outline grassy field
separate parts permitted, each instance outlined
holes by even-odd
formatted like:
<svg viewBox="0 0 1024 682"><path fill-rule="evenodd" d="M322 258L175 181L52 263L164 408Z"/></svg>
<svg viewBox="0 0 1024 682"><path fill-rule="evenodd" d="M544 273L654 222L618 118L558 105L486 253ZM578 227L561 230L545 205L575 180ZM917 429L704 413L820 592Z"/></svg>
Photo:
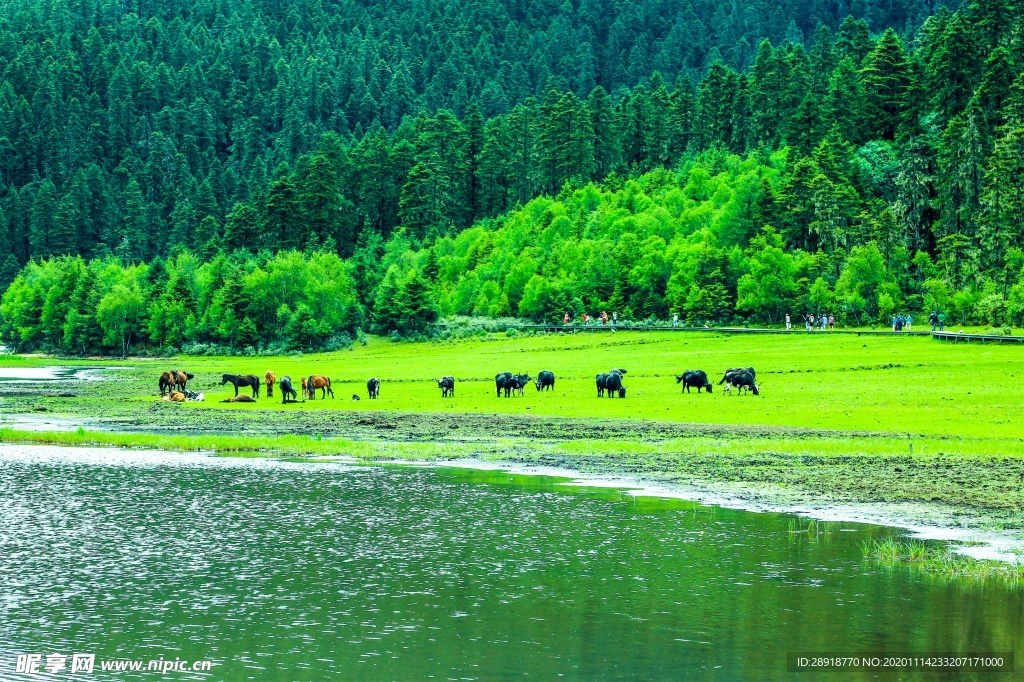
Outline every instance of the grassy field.
<svg viewBox="0 0 1024 682"><path fill-rule="evenodd" d="M630 419L728 425L744 425L938 436L1011 439L1024 435L1020 418L1024 404L1024 349L1017 346L948 344L921 337L829 335L742 335L621 332L617 334L553 335L499 340L417 344L371 339L368 345L330 354L268 358L186 358L144 363L153 367L152 391L156 390L156 376L164 366L185 368L196 374L195 386L206 392L207 403L185 405L185 410L378 410L445 413L514 413L555 417ZM331 377L337 399L286 405L262 397L255 405L217 403L234 392L217 385L222 372L262 374L268 370L295 378L316 373ZM761 396L724 396L717 385L713 395L683 394L672 376L686 369L705 369L716 383L727 367L755 366L761 386ZM556 373L555 391L538 393L531 384L522 398L496 398L493 376L500 371L529 372L532 377L544 368ZM626 368L627 398L597 398L594 375L615 367ZM456 397L443 399L434 380L447 373L457 377ZM382 380L380 399L366 400L365 380L373 375ZM152 393L123 396L148 402Z"/></svg>
<svg viewBox="0 0 1024 682"><path fill-rule="evenodd" d="M88 422L89 433L37 434L3 431L0 441L32 441L311 455L346 455L370 459L429 459L471 457L631 475L697 486L724 485L728 494L779 504L882 503L902 506L911 521L1024 531L1024 394L1020 386L1024 348L1016 345L947 344L925 337L830 334L756 335L750 334L621 332L596 334L547 335L452 342L396 343L378 337L336 353L279 357L181 357L169 359L115 361L79 360L73 364L117 366L113 381L83 381L68 387L0 385L0 412L61 415ZM279 396L252 404L219 403L234 390L218 386L222 372L262 374L268 370L295 378L315 373L332 377L336 398L282 406ZM728 366L755 366L763 392L761 396L684 393L672 376L686 369L705 369L716 383ZM206 392L206 403L155 404L159 372L175 367L195 373L193 388ZM555 391L538 393L531 384L522 397L496 398L493 376L500 371L537 373L544 368L557 374ZM626 367L627 398L597 398L594 374L615 367ZM0 356L0 366L72 364L55 358ZM434 380L447 373L457 377L456 396L443 400ZM364 382L373 375L382 380L380 400L368 401Z"/></svg>

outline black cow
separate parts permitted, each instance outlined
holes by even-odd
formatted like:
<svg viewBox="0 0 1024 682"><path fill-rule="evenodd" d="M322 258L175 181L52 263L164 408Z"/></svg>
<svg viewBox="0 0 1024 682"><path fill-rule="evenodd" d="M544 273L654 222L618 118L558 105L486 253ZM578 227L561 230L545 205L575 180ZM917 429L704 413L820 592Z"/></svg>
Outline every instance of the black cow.
<svg viewBox="0 0 1024 682"><path fill-rule="evenodd" d="M598 397L603 397L605 389L605 385L608 375L607 373L601 373L596 375L596 379L597 393Z"/></svg>
<svg viewBox="0 0 1024 682"><path fill-rule="evenodd" d="M527 374L517 374L513 376L513 391L522 396L524 387L531 381L531 377Z"/></svg>
<svg viewBox="0 0 1024 682"><path fill-rule="evenodd" d="M607 392L608 397L613 397L616 392L620 398L625 398L625 389L622 385L622 375L616 370L605 375L604 388Z"/></svg>
<svg viewBox="0 0 1024 682"><path fill-rule="evenodd" d="M278 386L282 395L282 401L284 405L290 402L297 402L297 392L293 386L291 377L286 375L278 382Z"/></svg>
<svg viewBox="0 0 1024 682"><path fill-rule="evenodd" d="M506 398L509 397L515 386L514 381L514 376L509 372L503 372L495 375L496 389L496 393L497 397L501 397L503 391Z"/></svg>
<svg viewBox="0 0 1024 682"><path fill-rule="evenodd" d="M375 399L379 397L379 391L380 383L379 379L375 378L370 378L367 382L368 395L370 399Z"/></svg>
<svg viewBox="0 0 1024 682"><path fill-rule="evenodd" d="M703 370L686 370L683 375L676 375L677 383L683 383L683 391L689 393L691 387L697 387L700 394L701 390L706 388L708 393L712 393L712 384Z"/></svg>
<svg viewBox="0 0 1024 682"><path fill-rule="evenodd" d="M454 396L455 382L454 376L447 375L437 380L437 385L442 391L442 397Z"/></svg>
<svg viewBox="0 0 1024 682"><path fill-rule="evenodd" d="M753 367L747 368L733 368L727 369L722 379L718 383L719 385L726 383L730 381L730 375L745 372L749 373L752 377L756 377L756 373Z"/></svg>
<svg viewBox="0 0 1024 682"><path fill-rule="evenodd" d="M759 395L759 388L752 373L746 371L742 371L733 374L730 380L730 384L737 389L737 394L745 388L750 390L755 395Z"/></svg>
<svg viewBox="0 0 1024 682"><path fill-rule="evenodd" d="M538 391L549 389L553 390L555 382L555 377L553 372L545 370L539 373L536 382L536 387Z"/></svg>

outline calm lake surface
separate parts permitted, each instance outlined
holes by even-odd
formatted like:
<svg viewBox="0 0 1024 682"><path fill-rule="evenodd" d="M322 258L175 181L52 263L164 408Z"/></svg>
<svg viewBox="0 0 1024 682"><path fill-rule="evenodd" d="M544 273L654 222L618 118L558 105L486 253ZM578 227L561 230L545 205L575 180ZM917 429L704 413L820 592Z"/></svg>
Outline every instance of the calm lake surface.
<svg viewBox="0 0 1024 682"><path fill-rule="evenodd" d="M808 521L780 514L758 514L558 484L556 479L463 469L304 463L145 452L0 446L0 680L48 679L14 672L17 653L91 652L101 659L213 659L211 673L134 673L54 674L50 679L375 680L672 680L875 679L870 673L798 674L786 672L786 651L862 652L1011 651L1024 663L1024 601L1020 592L998 585L956 582L863 562L859 542L887 528L832 523L807 532ZM878 679L974 679L964 675L901 673ZM977 676L981 679L1019 679L1013 673Z"/></svg>

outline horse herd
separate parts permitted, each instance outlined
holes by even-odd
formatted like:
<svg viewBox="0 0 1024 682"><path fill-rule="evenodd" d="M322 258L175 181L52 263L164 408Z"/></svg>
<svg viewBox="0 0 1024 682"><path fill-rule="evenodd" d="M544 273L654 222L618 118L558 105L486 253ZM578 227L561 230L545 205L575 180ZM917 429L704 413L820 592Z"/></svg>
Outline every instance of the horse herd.
<svg viewBox="0 0 1024 682"><path fill-rule="evenodd" d="M236 395L221 402L253 402L259 397L261 385L266 384L266 397L273 397L275 384L280 389L283 404L298 402L298 393L290 376L286 375L278 379L274 372L267 371L262 380L256 375L223 374L220 385L232 384ZM554 390L555 374L548 370L542 370L535 380L527 373L521 374L502 372L495 376L496 396L507 397L523 394L523 388L533 380L537 391ZM161 396L170 401L202 400L202 395L187 390L187 384L195 375L183 371L174 370L160 374L159 382ZM735 388L738 394L745 390L759 396L759 385L756 381L756 373L753 367L728 369L717 385L725 384L723 392L728 394ZM626 398L627 388L622 384L626 369L617 368L596 375L597 396ZM319 390L321 399L335 398L330 379L325 374L299 378L303 400L315 400ZM704 370L686 370L683 374L674 376L688 394L692 387L712 393L713 386ZM455 378L449 374L436 381L444 397L455 397ZM373 400L379 397L381 380L371 377L366 383L368 397ZM239 387L251 387L252 395L239 395ZM359 400L359 395L353 395L352 400Z"/></svg>

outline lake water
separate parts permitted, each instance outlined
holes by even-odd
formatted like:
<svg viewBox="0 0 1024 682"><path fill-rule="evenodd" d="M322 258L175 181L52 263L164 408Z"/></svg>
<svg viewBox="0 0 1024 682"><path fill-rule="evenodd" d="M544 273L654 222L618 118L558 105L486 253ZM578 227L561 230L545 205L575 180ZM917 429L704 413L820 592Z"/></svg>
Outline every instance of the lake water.
<svg viewBox="0 0 1024 682"><path fill-rule="evenodd" d="M558 479L465 469L308 463L115 450L0 446L0 680L48 679L14 672L18 653L95 653L98 659L212 659L210 674L168 673L163 679L260 680L666 680L687 678L717 680L830 679L830 675L786 672L787 651L1014 651L1024 661L1024 598L1001 584L958 582L863 561L859 543L888 529L835 523L807 531L808 521L781 514L759 514L558 484ZM972 679L963 675L903 673L879 679ZM82 679L154 679L154 673L101 673ZM867 673L835 673L831 679L875 679ZM78 678L65 670L50 679ZM977 679L1012 679L1003 673Z"/></svg>

